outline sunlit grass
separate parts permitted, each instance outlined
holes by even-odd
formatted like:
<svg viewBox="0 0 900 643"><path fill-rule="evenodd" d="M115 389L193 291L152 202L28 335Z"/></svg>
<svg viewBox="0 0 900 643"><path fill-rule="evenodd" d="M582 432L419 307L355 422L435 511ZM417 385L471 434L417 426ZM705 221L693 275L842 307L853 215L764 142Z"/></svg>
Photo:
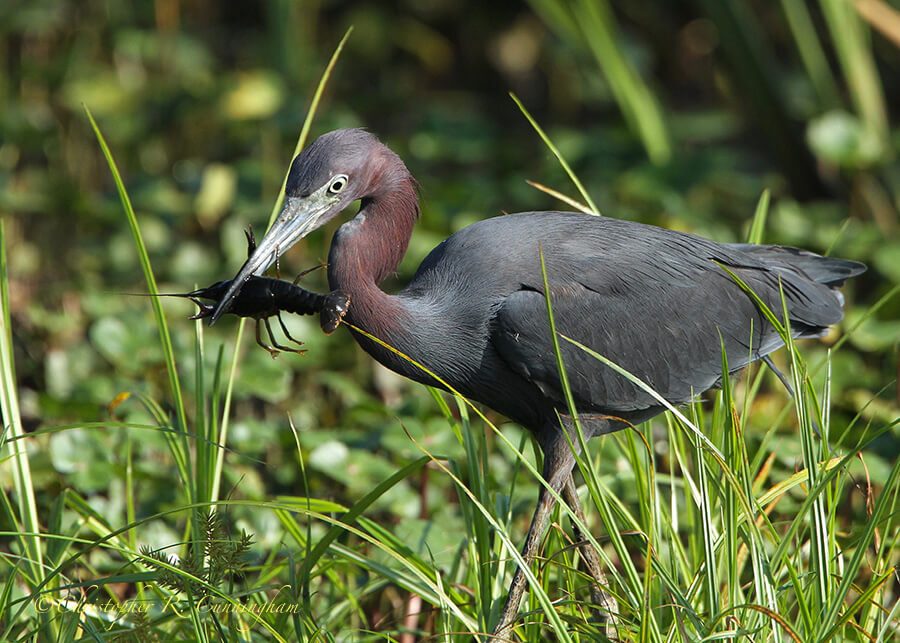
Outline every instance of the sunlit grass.
<svg viewBox="0 0 900 643"><path fill-rule="evenodd" d="M159 400L137 392L120 404L141 405L150 424L116 421L56 427L25 434L19 418L8 301L5 242L0 233L3 314L0 338L4 427L0 437L0 465L13 473L15 493L2 495L11 553L3 552L0 592L0 640L153 640L417 640L470 641L474 632L490 632L499 615L540 484L539 450L527 434L495 423L460 397L431 390L442 428L459 442L442 454L408 433L415 455L365 494L344 505L301 490L271 499L254 499L249 482L226 471L232 394L241 360L237 348L229 361L222 346L208 359L203 327L196 323L193 354L175 355L162 309L152 297L170 390ZM792 401L776 382L770 393L763 369L725 380L708 402L675 409L647 424L583 444L578 464L588 523L582 528L600 552L619 611L620 641L892 641L898 637L897 565L900 540L896 509L900 463L883 462L869 450L892 426L866 422L861 415L839 425L832 420L831 361L853 331L897 294L895 286L848 327L823 362L821 378L786 334L786 357L797 399ZM590 611L588 583L565 523L575 518L559 507L540 559L529 571L530 592L514 631L524 640L606 640ZM100 512L86 493L67 487L50 501L50 515L39 516L35 497L43 488L30 472L28 447L57 432L100 431L123 434L125 467L116 471L109 489L122 488L124 508L118 521ZM402 529L410 517L378 509L401 485L439 477L442 501L460 520L453 553L438 560L433 533L413 543ZM647 154L661 163L671 154L671 144L654 99L619 51L606 71L619 77L621 107L637 118ZM169 507L148 513L139 506L135 468L175 466ZM150 293L156 292L154 274L128 194L99 128L92 120L122 202ZM795 36L822 99L835 94L833 78L822 69L817 43ZM864 79L851 85L853 103L880 129L879 87ZM266 524L240 559L213 573L213 563L243 549L239 524L250 512ZM169 449L164 461L140 462L133 456L148 435L163 437ZM857 36L840 45L841 64L868 66L866 44ZM751 225L750 242L763 240L770 195L764 192ZM321 79L296 147L302 147L324 86L346 36ZM392 431L403 431L406 417L383 411ZM296 611L257 613L273 600ZM193 400L180 392L189 372L194 373ZM298 467L309 461L295 432ZM129 610L129 600L153 607L149 614ZM158 526L177 534L160 547ZM596 211L586 191L568 166L583 199ZM224 521L225 530L211 527L211 510ZM583 1L594 21L604 18L594 5ZM206 609L212 602L235 609L219 612ZM431 530L451 530L436 517ZM801 18L795 33L810 35Z"/></svg>
<svg viewBox="0 0 900 643"><path fill-rule="evenodd" d="M592 56L609 84L618 106L630 126L640 139L650 160L657 164L665 164L671 160L673 153L670 133L657 97L638 71L623 45L618 23L608 0L580 0L571 3L560 0L530 0L531 6L560 37L576 46L585 48ZM597 208L588 202L596 213Z"/></svg>
<svg viewBox="0 0 900 643"><path fill-rule="evenodd" d="M166 436L181 479L183 505L136 520L132 504L125 522L117 526L96 512L79 492L67 488L58 504L81 518L68 528L53 520L18 536L45 549L45 579L37 579L20 564L2 592L6 639L49 635L71 641L84 632L97 639L138 632L212 640L231 630L251 640L332 640L401 633L410 596L422 599L412 634L459 642L492 628L514 569L530 502L513 503L525 479L530 490L542 482L525 440L515 443L463 399L435 392L435 400L461 446L457 456L437 455L421 445L421 455L348 508L307 495L257 502L211 499L216 457L224 362L220 349L211 372L205 372L199 332L193 358L198 379L193 414L185 410L188 430L181 430L158 402L140 397L158 430ZM898 493L899 462L869 488L870 512L864 524L853 524L845 506L857 487L852 469L861 452L890 426L866 426L854 446L836 450L821 438L847 430L830 424L828 388L815 389L801 353L785 332L796 402L784 397L784 409L794 408L800 440L793 454L777 450L783 437L753 423L759 374L744 383L727 376L708 410L699 403L630 430L598 439L578 457L590 522L583 529L600 549L619 610L619 640L680 641L728 637L759 641L889 640L896 635L896 611L887 600L898 590L894 573L900 531L892 508ZM545 545L544 556L528 574L532 589L515 630L523 639L606 640L589 607L588 583L566 533L554 525ZM398 536L394 526L370 519L365 514L396 485L428 467L452 481L465 530L450 568L437 566ZM225 515L240 508L273 515L281 547L255 553L214 575L210 558L235 549L241 535L207 527L213 508ZM161 519L184 532L184 540L160 551L140 547L142 529ZM496 446L515 467L498 489L491 473L487 432L500 438ZM369 623L370 601L380 604L391 594L394 616L386 622ZM279 596L299 611L290 614L252 613ZM119 561L117 573L104 573L90 561L99 550ZM157 606L146 617L127 613L129 599ZM95 428L135 432L137 427L108 421ZM111 589L121 583L135 586L134 596L124 598ZM754 219L764 221L766 201L763 197ZM211 600L234 611L210 612ZM561 506L558 521L574 518ZM795 471L785 467L784 458L797 462ZM779 327L779 317L769 311L770 322ZM761 235L759 222L750 236Z"/></svg>
<svg viewBox="0 0 900 643"><path fill-rule="evenodd" d="M15 488L15 498L11 498L4 491L1 495L3 512L12 524L18 528L15 534L19 545L18 555L4 556L6 563L14 568L17 573L10 574L0 597L0 610L5 611L11 600L15 579L20 574L30 587L44 583L46 573L40 532L40 524L35 497L35 492L19 407L17 381L13 356L12 332L9 308L9 293L5 225L0 220L0 302L2 306L0 313L0 401L2 405L3 426L0 432L0 462L12 469Z"/></svg>

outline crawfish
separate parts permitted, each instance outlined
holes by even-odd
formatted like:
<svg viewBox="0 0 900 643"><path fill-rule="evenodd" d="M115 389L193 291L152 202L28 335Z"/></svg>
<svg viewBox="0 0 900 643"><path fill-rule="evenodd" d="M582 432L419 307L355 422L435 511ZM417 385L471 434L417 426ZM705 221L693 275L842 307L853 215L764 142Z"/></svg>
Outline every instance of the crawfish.
<svg viewBox="0 0 900 643"><path fill-rule="evenodd" d="M278 343L274 335L269 321L272 316L277 319L285 336L299 347L304 343L292 337L281 317L281 311L304 315L319 314L321 328L328 335L336 329L349 308L349 295L341 291L322 294L306 290L297 285L301 277L311 271L324 266L317 266L303 272L292 282L275 278L252 276L243 285L235 297L228 312L237 316L251 318L256 321L256 342L275 358L281 352L306 353L303 349L288 347ZM219 302L231 285L233 280L225 280L188 293L173 293L166 295L188 298L199 306L199 311L189 319L199 319L211 317ZM248 241L248 256L252 255L256 245L251 226L245 233ZM265 326L271 344L264 343L261 333L261 325Z"/></svg>

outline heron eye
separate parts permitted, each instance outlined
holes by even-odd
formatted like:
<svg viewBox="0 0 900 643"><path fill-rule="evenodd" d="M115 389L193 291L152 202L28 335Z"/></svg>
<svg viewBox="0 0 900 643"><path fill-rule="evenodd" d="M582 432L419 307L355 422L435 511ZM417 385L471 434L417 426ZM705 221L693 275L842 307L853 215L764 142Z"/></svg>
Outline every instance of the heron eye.
<svg viewBox="0 0 900 643"><path fill-rule="evenodd" d="M328 192L332 194L337 194L344 190L348 182L348 177L345 175L338 175L333 178L329 187Z"/></svg>

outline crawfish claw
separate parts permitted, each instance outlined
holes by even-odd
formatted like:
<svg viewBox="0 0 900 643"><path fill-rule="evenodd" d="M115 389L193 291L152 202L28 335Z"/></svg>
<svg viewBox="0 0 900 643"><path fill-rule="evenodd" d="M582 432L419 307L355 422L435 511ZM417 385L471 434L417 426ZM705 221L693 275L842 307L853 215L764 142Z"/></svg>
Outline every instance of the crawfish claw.
<svg viewBox="0 0 900 643"><path fill-rule="evenodd" d="M320 312L320 325L323 331L327 334L334 332L349 309L350 298L348 294L340 290L336 290L325 296L325 304Z"/></svg>
<svg viewBox="0 0 900 643"><path fill-rule="evenodd" d="M191 320L196 320L211 317L215 309L213 304L206 303L193 296L189 296L188 298L199 307L198 313L188 318Z"/></svg>

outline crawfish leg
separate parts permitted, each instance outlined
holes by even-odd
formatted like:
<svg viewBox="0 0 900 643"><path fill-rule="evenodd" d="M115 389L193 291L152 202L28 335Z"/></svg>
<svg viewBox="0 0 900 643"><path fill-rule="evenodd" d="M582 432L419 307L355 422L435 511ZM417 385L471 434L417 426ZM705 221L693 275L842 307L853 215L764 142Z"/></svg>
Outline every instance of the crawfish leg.
<svg viewBox="0 0 900 643"><path fill-rule="evenodd" d="M255 236L253 230L252 225L248 225L248 229L244 231L248 242L248 259L251 257L256 248Z"/></svg>
<svg viewBox="0 0 900 643"><path fill-rule="evenodd" d="M295 349L281 345L276 341L268 318L262 320L268 332L270 339L274 347L280 351L285 352L292 352L302 354L306 352L305 350Z"/></svg>
<svg viewBox="0 0 900 643"><path fill-rule="evenodd" d="M265 344L262 340L260 328L261 324L265 322L270 336L270 341L274 341L271 336L271 330L268 326L267 320L256 320L256 331L255 335L257 344L269 352L273 359L277 358L280 351L276 346L272 346Z"/></svg>
<svg viewBox="0 0 900 643"><path fill-rule="evenodd" d="M279 323L286 338L299 346L303 346L303 342L299 341L292 337L287 328L281 316L280 311L276 313L276 317ZM292 349L291 348L292 352L302 353L306 352L305 350L299 351L301 350Z"/></svg>
<svg viewBox="0 0 900 643"><path fill-rule="evenodd" d="M319 269L328 267L329 264L325 263L322 263L305 270L299 273L292 283L293 285L297 286L302 278L306 275L314 271Z"/></svg>

